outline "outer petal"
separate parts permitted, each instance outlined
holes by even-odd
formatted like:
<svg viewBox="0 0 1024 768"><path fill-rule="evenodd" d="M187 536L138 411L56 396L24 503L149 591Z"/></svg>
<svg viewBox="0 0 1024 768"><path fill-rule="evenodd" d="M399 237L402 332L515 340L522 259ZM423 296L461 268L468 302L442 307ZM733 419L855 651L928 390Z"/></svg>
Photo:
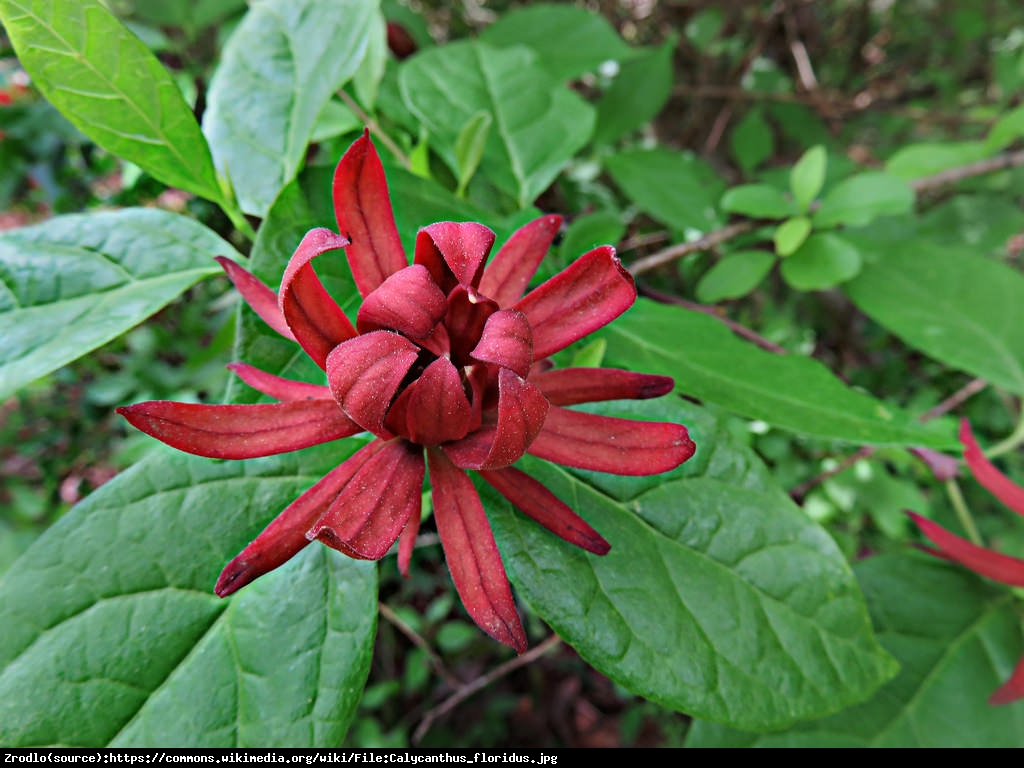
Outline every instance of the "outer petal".
<svg viewBox="0 0 1024 768"><path fill-rule="evenodd" d="M355 434L364 430L343 413L332 400L306 400L302 401L248 405L210 405L179 403L168 401L149 401L117 409L133 426L171 446L191 454L218 459L242 459L266 456L293 451Z"/></svg>
<svg viewBox="0 0 1024 768"><path fill-rule="evenodd" d="M623 475L651 475L671 470L689 459L696 449L684 426L672 423L636 421L590 414L552 406L549 411L542 430L527 452L533 455L556 463L578 468Z"/></svg>
<svg viewBox="0 0 1024 768"><path fill-rule="evenodd" d="M521 311L527 316L534 333L534 355L536 359L547 357L612 321L632 305L636 297L636 291L632 277L621 265L612 246L602 246L582 256L566 269L537 288L517 303L514 308Z"/></svg>
<svg viewBox="0 0 1024 768"><path fill-rule="evenodd" d="M470 364L470 354L479 343L487 321L498 309L497 304L481 295L473 289L459 285L452 290L447 299L448 305L444 323L448 335L451 359L459 367Z"/></svg>
<svg viewBox="0 0 1024 768"><path fill-rule="evenodd" d="M637 373L618 369L596 368L566 368L544 371L530 376L530 382L538 386L552 405L569 405L590 402L624 399L646 399L660 397L672 391L675 382L669 377Z"/></svg>
<svg viewBox="0 0 1024 768"><path fill-rule="evenodd" d="M218 256L214 259L219 263L243 298L256 313L262 319L274 330L284 337L290 340L295 340L295 336L288 327L283 314L279 306L277 294L247 270L241 267L231 260L222 256Z"/></svg>
<svg viewBox="0 0 1024 768"><path fill-rule="evenodd" d="M490 636L522 653L527 647L526 637L518 616L500 554L478 495L467 475L452 464L441 450L432 448L427 450L436 523L453 581L465 607L475 622Z"/></svg>
<svg viewBox="0 0 1024 768"><path fill-rule="evenodd" d="M529 449L545 423L545 418L549 411L548 403L538 389L509 369L502 368L499 372L499 396L496 425L485 425L464 439L444 446L444 450L456 465L465 469L495 469L508 466L516 461Z"/></svg>
<svg viewBox="0 0 1024 768"><path fill-rule="evenodd" d="M333 196L336 217L339 229L351 242L345 251L357 288L364 297L377 288L387 277L408 265L395 223L382 164L366 129L363 136L352 144L337 166L333 181Z"/></svg>
<svg viewBox="0 0 1024 768"><path fill-rule="evenodd" d="M937 524L913 512L907 512L913 521L930 540L936 544L943 556L957 562L982 576L1013 586L1024 587L1024 561L980 547L949 532Z"/></svg>
<svg viewBox="0 0 1024 768"><path fill-rule="evenodd" d="M557 215L549 215L535 219L517 230L498 252L485 269L479 286L480 292L497 302L502 307L510 306L521 297L558 232L563 218Z"/></svg>
<svg viewBox="0 0 1024 768"><path fill-rule="evenodd" d="M260 392L281 401L292 401L318 399L334 399L329 387L286 379L266 372L242 362L232 362L226 366L248 385Z"/></svg>
<svg viewBox="0 0 1024 768"><path fill-rule="evenodd" d="M384 422L389 406L406 374L418 357L418 349L412 342L397 334L386 331L376 331L352 339L337 346L329 355L326 366L330 388L341 409L365 429L379 435L384 435Z"/></svg>
<svg viewBox="0 0 1024 768"><path fill-rule="evenodd" d="M1002 705L1011 703L1019 699L1024 698L1024 657L1023 655L1010 677L1004 684L993 693L989 699L990 705Z"/></svg>
<svg viewBox="0 0 1024 768"><path fill-rule="evenodd" d="M410 394L406 409L406 420L409 437L412 441L421 445L436 445L463 438L468 432L472 415L470 403L463 389L459 373L447 358L438 358L426 368L418 380L409 388Z"/></svg>
<svg viewBox="0 0 1024 768"><path fill-rule="evenodd" d="M1024 489L1014 483L994 466L985 456L973 434L969 422L965 419L961 421L960 439L964 446L964 458L974 477L991 493L1012 510L1024 517Z"/></svg>
<svg viewBox="0 0 1024 768"><path fill-rule="evenodd" d="M326 357L335 346L355 336L356 332L342 310L328 293L317 276L311 263L312 259L328 251L344 247L349 241L327 229L319 228L307 232L291 259L283 276L279 296L280 307L289 327L302 347L321 368L325 367Z"/></svg>
<svg viewBox="0 0 1024 768"><path fill-rule="evenodd" d="M478 343L471 352L471 357L482 362L495 364L512 370L524 378L528 376L533 360L533 350L532 333L528 320L521 312L514 310L499 310L488 317Z"/></svg>
<svg viewBox="0 0 1024 768"><path fill-rule="evenodd" d="M360 334L382 329L391 329L410 337L419 339L428 337L434 328L445 316L447 309L446 295L439 289L423 266L413 265L395 272L366 297L358 312L357 325Z"/></svg>
<svg viewBox="0 0 1024 768"><path fill-rule="evenodd" d="M481 224L473 222L439 222L423 228L418 234L416 244L415 263L424 265L439 286L447 293L457 284L475 289L479 283L483 268L495 238L493 231Z"/></svg>
<svg viewBox="0 0 1024 768"><path fill-rule="evenodd" d="M408 578L410 574L411 557L414 550L421 522L421 510L411 516L407 525L400 535L398 557L398 567L399 571L404 578Z"/></svg>
<svg viewBox="0 0 1024 768"><path fill-rule="evenodd" d="M543 485L532 477L512 467L480 472L480 476L513 504L516 508L566 541L598 555L606 555L610 550L610 544L587 523Z"/></svg>
<svg viewBox="0 0 1024 768"><path fill-rule="evenodd" d="M412 516L419 515L425 467L422 449L399 438L389 442L361 466L324 514L305 535L310 540L317 538L325 543L350 555L364 559L377 560L384 556L398 538Z"/></svg>
<svg viewBox="0 0 1024 768"><path fill-rule="evenodd" d="M325 476L291 504L279 515L238 555L222 571L214 590L218 596L225 597L244 587L260 576L282 565L310 543L305 533L326 511L337 496L359 469L385 445L384 441L376 440L361 449Z"/></svg>

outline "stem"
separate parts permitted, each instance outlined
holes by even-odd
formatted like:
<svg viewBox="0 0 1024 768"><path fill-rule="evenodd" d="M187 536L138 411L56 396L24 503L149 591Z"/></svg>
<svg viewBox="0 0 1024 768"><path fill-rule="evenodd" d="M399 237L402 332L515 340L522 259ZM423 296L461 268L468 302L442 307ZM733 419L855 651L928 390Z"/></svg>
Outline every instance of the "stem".
<svg viewBox="0 0 1024 768"><path fill-rule="evenodd" d="M257 235L255 231L240 209L236 208L231 208L222 206L222 208L236 229L252 242L255 242Z"/></svg>
<svg viewBox="0 0 1024 768"><path fill-rule="evenodd" d="M380 126L375 119L365 112L351 96L343 90L339 90L338 95L345 104L371 131L392 153L402 164L407 169L411 168L411 162L409 158Z"/></svg>
<svg viewBox="0 0 1024 768"><path fill-rule="evenodd" d="M959 520L965 531L970 541L977 546L984 546L980 535L973 520L973 518L966 504L958 484L954 478L950 478L945 483L946 490L952 504Z"/></svg>
<svg viewBox="0 0 1024 768"><path fill-rule="evenodd" d="M1021 417L1013 432L1003 440L984 451L984 454L989 458L994 458L1005 454L1011 452L1024 443L1024 410L1022 410Z"/></svg>

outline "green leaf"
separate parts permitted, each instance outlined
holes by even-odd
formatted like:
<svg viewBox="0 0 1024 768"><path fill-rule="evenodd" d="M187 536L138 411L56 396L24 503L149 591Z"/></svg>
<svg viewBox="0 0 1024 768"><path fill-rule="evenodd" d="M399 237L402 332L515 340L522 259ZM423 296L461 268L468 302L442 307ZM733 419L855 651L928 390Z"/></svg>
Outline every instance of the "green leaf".
<svg viewBox="0 0 1024 768"><path fill-rule="evenodd" d="M314 0L267 0L253 5L229 38L211 82L203 125L219 171L231 179L243 211L263 217L278 194L295 176L301 166L318 117L333 94L355 73L366 51L371 26L378 13L376 0L338 0L329 4Z"/></svg>
<svg viewBox="0 0 1024 768"><path fill-rule="evenodd" d="M711 45L721 32L725 21L722 11L714 7L709 7L695 14L686 24L685 33L687 40L702 52L707 52Z"/></svg>
<svg viewBox="0 0 1024 768"><path fill-rule="evenodd" d="M0 399L4 399L20 387L111 341L157 311L198 281L221 270L211 258L217 254L241 258L230 245L201 224L181 216L153 209L127 209L119 211L57 217L36 225L0 233Z"/></svg>
<svg viewBox="0 0 1024 768"><path fill-rule="evenodd" d="M887 444L953 448L957 446L949 424L920 425L910 414L848 387L816 360L796 355L776 355L736 338L723 323L702 313L639 299L634 307L600 334L608 339L607 364L633 370L672 376L679 393L791 431L860 444Z"/></svg>
<svg viewBox="0 0 1024 768"><path fill-rule="evenodd" d="M781 268L781 275L791 287L802 291L827 289L855 277L861 269L861 257L857 248L844 238L830 233L812 235L793 254L783 261Z"/></svg>
<svg viewBox="0 0 1024 768"><path fill-rule="evenodd" d="M774 255L766 251L754 250L741 250L726 255L703 276L697 286L696 293L701 302L713 303L726 299L738 298L747 295L760 283L769 272L776 260Z"/></svg>
<svg viewBox="0 0 1024 768"><path fill-rule="evenodd" d="M813 217L814 227L827 228L841 224L851 226L864 226L879 216L904 214L912 210L915 198L913 190L898 177L882 172L869 172L856 175L846 179L831 189L825 196Z"/></svg>
<svg viewBox="0 0 1024 768"><path fill-rule="evenodd" d="M310 138L312 142L321 142L347 133L351 133L361 130L363 126L362 121L342 102L332 99L325 104L315 124Z"/></svg>
<svg viewBox="0 0 1024 768"><path fill-rule="evenodd" d="M750 184L731 188L723 195L720 205L723 211L740 214L755 218L781 219L798 214L795 204L790 200L778 189L768 184Z"/></svg>
<svg viewBox="0 0 1024 768"><path fill-rule="evenodd" d="M174 81L154 55L97 0L0 0L0 17L22 65L45 97L87 136L110 153L139 166L160 181L222 204L224 200L206 142Z"/></svg>
<svg viewBox="0 0 1024 768"><path fill-rule="evenodd" d="M801 210L806 210L820 192L825 179L827 160L826 152L823 146L818 145L806 151L791 170L790 179L790 186L794 200Z"/></svg>
<svg viewBox="0 0 1024 768"><path fill-rule="evenodd" d="M455 155L458 174L458 183L456 193L459 197L464 195L466 187L480 164L492 123L492 118L489 112L481 111L473 115L460 130L455 145Z"/></svg>
<svg viewBox="0 0 1024 768"><path fill-rule="evenodd" d="M402 96L408 107L431 133L432 145L453 171L458 171L455 149L459 133L469 120L482 109L493 118L480 169L498 188L511 195L522 209L538 197L591 136L595 110L569 89L553 82L527 47L498 49L476 42L461 42L421 52L403 64L399 77Z"/></svg>
<svg viewBox="0 0 1024 768"><path fill-rule="evenodd" d="M784 222L777 227L773 236L773 240L777 254L782 257L788 257L803 245L810 234L812 227L811 221L805 216L797 216Z"/></svg>
<svg viewBox="0 0 1024 768"><path fill-rule="evenodd" d="M645 212L662 222L681 231L690 230L703 233L723 225L722 219L715 210L726 184L706 164L691 155L660 148L648 150L629 150L604 158L605 166L623 192Z"/></svg>
<svg viewBox="0 0 1024 768"><path fill-rule="evenodd" d="M860 309L915 348L947 365L980 377L1019 395L1024 395L1024 276L1009 266L966 249L940 245L920 240L876 245L877 261L867 264L856 279L843 287Z"/></svg>
<svg viewBox="0 0 1024 768"><path fill-rule="evenodd" d="M617 245L625 234L626 228L618 212L605 210L583 215L573 220L567 229L559 247L559 254L563 263L567 265L580 256L601 245Z"/></svg>
<svg viewBox="0 0 1024 768"><path fill-rule="evenodd" d="M948 169L975 162L984 158L989 154L983 141L966 141L964 142L941 142L912 144L904 147L896 152L886 163L886 172L904 180L908 181L933 175Z"/></svg>
<svg viewBox="0 0 1024 768"><path fill-rule="evenodd" d="M596 70L607 60L624 61L634 56L636 52L623 41L603 16L572 5L542 3L511 11L482 32L479 39L491 46L501 48L524 45L535 51L543 68L556 80L565 81Z"/></svg>
<svg viewBox="0 0 1024 768"><path fill-rule="evenodd" d="M993 747L1024 747L1024 702L998 707L987 705L987 697L1010 673L1022 649L1021 630L1010 596L960 569L923 556L885 555L866 559L854 567L868 604L881 643L902 664L900 673L867 702L822 720L802 724L782 733L756 735L737 731L702 721L693 724L687 740L687 747Z"/></svg>
<svg viewBox="0 0 1024 768"><path fill-rule="evenodd" d="M319 477L318 470L345 457L357 444L349 441L311 452L248 462L214 462L161 450L95 492L42 536L6 575L0 589L0 742L13 746L158 746L170 743L201 747L270 746L276 745L337 746L351 719L370 664L375 629L376 581L374 565L355 562L315 543L290 563L225 601L211 593L218 572L268 521Z"/></svg>
<svg viewBox="0 0 1024 768"><path fill-rule="evenodd" d="M935 206L916 218L918 235L942 244L960 243L980 253L1002 256L1006 251L1008 242L1021 231L1022 225L1021 209L1010 196L1003 194L963 194L954 196ZM907 239L907 229L903 230L903 238Z"/></svg>
<svg viewBox="0 0 1024 768"><path fill-rule="evenodd" d="M670 97L673 81L673 56L677 41L674 36L659 47L634 59L623 63L619 72L597 104L597 118L593 139L594 145L610 144L650 122L662 109Z"/></svg>
<svg viewBox="0 0 1024 768"><path fill-rule="evenodd" d="M681 468L656 477L628 478L570 471L531 458L523 467L588 520L612 545L609 555L600 558L570 546L518 513L493 492L483 491L502 554L518 592L546 622L596 669L637 694L684 712L751 728L775 728L864 699L896 671L892 660L878 647L853 575L832 539L797 508L751 451L738 443L712 413L674 397L649 402L605 404L598 410L606 415L686 423L698 447L697 455Z"/></svg>
<svg viewBox="0 0 1024 768"><path fill-rule="evenodd" d="M764 118L761 110L756 108L748 111L744 117L736 126L730 135L730 146L732 154L738 164L745 174L749 174L771 156L774 151L774 136L772 128Z"/></svg>
<svg viewBox="0 0 1024 768"><path fill-rule="evenodd" d="M381 14L375 14L366 33L368 39L366 52L358 68L352 78L353 87L357 98L366 109L372 112L376 104L377 93L384 74L388 56L387 35L387 22Z"/></svg>
<svg viewBox="0 0 1024 768"><path fill-rule="evenodd" d="M1003 150L1024 136L1024 105L1021 105L1001 117L990 130L985 142L985 148L988 153L993 153Z"/></svg>

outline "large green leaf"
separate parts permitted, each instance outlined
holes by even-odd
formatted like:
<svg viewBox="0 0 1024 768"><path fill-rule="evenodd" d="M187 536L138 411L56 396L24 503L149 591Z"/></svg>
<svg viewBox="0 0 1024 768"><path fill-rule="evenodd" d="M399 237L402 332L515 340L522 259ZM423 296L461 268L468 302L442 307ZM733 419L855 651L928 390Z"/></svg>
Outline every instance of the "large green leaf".
<svg viewBox="0 0 1024 768"><path fill-rule="evenodd" d="M33 544L0 582L0 741L10 746L281 746L337 746L353 714L369 665L375 629L376 570L314 544L285 566L225 601L213 596L212 586L222 566L276 514L319 477L318 472L353 451L353 440L304 453L249 462L213 462L160 450L89 497Z"/></svg>
<svg viewBox="0 0 1024 768"><path fill-rule="evenodd" d="M202 127L210 142L218 169L231 179L243 211L262 216L301 167L316 121L331 96L356 72L365 52L371 26L378 12L378 0L264 0L253 5L228 40L210 86Z"/></svg>
<svg viewBox="0 0 1024 768"><path fill-rule="evenodd" d="M462 42L424 51L403 64L399 75L403 101L430 132L431 144L455 173L458 169L455 150L460 130L481 110L490 114L492 121L480 169L498 188L509 194L524 208L545 190L569 160L588 141L594 125L594 109L574 93L557 82L538 63L535 54L523 46L499 49L477 42Z"/></svg>
<svg viewBox="0 0 1024 768"><path fill-rule="evenodd" d="M0 0L0 17L23 66L47 99L87 136L113 154L134 163L164 183L221 203L223 199L208 147L190 109L170 75L152 53L97 0Z"/></svg>
<svg viewBox="0 0 1024 768"><path fill-rule="evenodd" d="M645 212L664 223L681 231L689 229L702 233L718 227L724 223L716 208L726 186L708 165L691 155L660 148L646 150L629 150L604 158L605 166L623 192Z"/></svg>
<svg viewBox="0 0 1024 768"><path fill-rule="evenodd" d="M156 209L128 209L120 211L57 217L36 225L0 233L0 400L23 385L112 340L158 310L202 278L220 271L213 259L214 255L238 256L229 244L198 222Z"/></svg>
<svg viewBox="0 0 1024 768"><path fill-rule="evenodd" d="M989 694L1008 677L1023 647L1019 620L1006 590L993 589L962 570L922 556L890 555L871 558L855 567L882 645L901 662L901 673L865 703L825 719L800 725L782 733L760 735L740 732L707 722L694 723L686 746L700 747L747 746L770 747L1024 747L1024 702L995 708L987 704Z"/></svg>
<svg viewBox="0 0 1024 768"><path fill-rule="evenodd" d="M608 342L606 362L629 369L672 376L678 392L788 430L862 444L891 444L954 448L956 444L948 425L920 425L907 413L846 386L819 362L802 356L771 354L735 337L724 324L704 314L640 299L632 310L601 333Z"/></svg>
<svg viewBox="0 0 1024 768"><path fill-rule="evenodd" d="M593 666L633 692L684 712L752 729L776 728L862 700L895 673L895 664L877 645L854 577L833 540L797 508L753 453L731 437L725 424L708 411L671 397L657 401L605 404L598 410L607 415L685 423L698 446L696 456L677 470L656 477L628 478L568 471L538 460L524 460L524 467L586 519L611 543L611 553L600 558L570 546L512 510L493 493L485 493L504 559L520 595Z"/></svg>
<svg viewBox="0 0 1024 768"><path fill-rule="evenodd" d="M959 247L944 246L922 240L874 244L875 261L865 265L860 275L843 287L859 308L912 346L946 364L984 378L1017 394L1024 394L1024 275L1004 264Z"/></svg>
<svg viewBox="0 0 1024 768"><path fill-rule="evenodd" d="M909 185L896 176L880 172L867 172L852 176L840 182L825 195L813 217L815 227L819 229L838 225L863 226L879 216L904 214L912 209L915 197Z"/></svg>
<svg viewBox="0 0 1024 768"><path fill-rule="evenodd" d="M633 60L623 63L619 72L597 104L597 119L593 140L595 144L610 144L649 122L660 112L671 95L673 80L673 60L677 39L673 36L659 47L645 52Z"/></svg>
<svg viewBox="0 0 1024 768"><path fill-rule="evenodd" d="M554 78L565 81L596 70L604 62L609 60L624 61L637 54L623 41L603 16L572 5L545 3L518 9L505 14L496 22L481 33L480 39L492 46L503 48L525 44L538 54L540 62Z"/></svg>

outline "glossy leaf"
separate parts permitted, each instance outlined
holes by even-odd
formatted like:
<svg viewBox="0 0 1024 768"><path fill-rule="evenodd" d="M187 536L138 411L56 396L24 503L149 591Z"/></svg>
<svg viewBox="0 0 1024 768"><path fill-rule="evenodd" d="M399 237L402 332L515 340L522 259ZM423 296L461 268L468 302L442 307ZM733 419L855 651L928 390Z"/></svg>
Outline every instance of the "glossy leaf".
<svg viewBox="0 0 1024 768"><path fill-rule="evenodd" d="M738 165L748 174L759 166L772 155L774 148L774 141L773 130L764 117L760 109L751 109L736 126L730 134L730 149Z"/></svg>
<svg viewBox="0 0 1024 768"><path fill-rule="evenodd" d="M773 240L777 254L782 257L788 257L800 248L805 242L811 231L812 227L810 220L804 216L797 216L787 220L778 226L773 236Z"/></svg>
<svg viewBox="0 0 1024 768"><path fill-rule="evenodd" d="M455 155L458 172L458 177L457 195L462 196L482 158L488 136L492 123L491 113L484 111L480 111L471 117L459 132L455 146Z"/></svg>
<svg viewBox="0 0 1024 768"><path fill-rule="evenodd" d="M915 194L904 181L893 175L877 172L857 174L840 182L825 195L813 217L815 228L826 228L841 224L849 226L864 226L879 216L904 214L913 209Z"/></svg>
<svg viewBox="0 0 1024 768"><path fill-rule="evenodd" d="M790 171L790 188L795 202L802 210L806 210L809 205L819 195L825 179L827 157L824 147L818 145L806 151Z"/></svg>
<svg viewBox="0 0 1024 768"><path fill-rule="evenodd" d="M781 263L781 275L790 286L799 290L824 290L855 277L861 269L861 257L856 247L839 235L830 233L816 233L807 238L800 247Z"/></svg>
<svg viewBox="0 0 1024 768"><path fill-rule="evenodd" d="M129 209L121 211L56 217L43 223L0 233L0 273L8 276L0 286L0 400L36 378L56 369L111 340L156 312L198 281L221 270L212 257L225 254L242 260L230 245L207 228L190 219L159 210Z"/></svg>
<svg viewBox="0 0 1024 768"><path fill-rule="evenodd" d="M211 593L219 569L278 512L319 477L308 469L338 458L338 443L326 451L243 463L215 463L161 450L97 491L43 535L6 576L0 590L0 741L12 746L160 746L170 743L209 747L292 745L337 746L352 716L369 667L375 629L376 571L316 545L227 601Z"/></svg>
<svg viewBox="0 0 1024 768"><path fill-rule="evenodd" d="M85 134L110 153L135 164L169 186L178 187L219 203L223 200L208 147L192 113L171 76L148 48L97 0L1 0L0 17L23 66L46 98Z"/></svg>
<svg viewBox="0 0 1024 768"><path fill-rule="evenodd" d="M594 123L594 109L568 89L552 81L530 50L519 46L500 50L478 42L462 42L424 51L403 64L399 77L403 100L430 133L434 147L453 171L457 172L456 145L461 128L481 110L493 118L480 167L481 172L523 207L534 201L554 179L568 161L589 139Z"/></svg>
<svg viewBox="0 0 1024 768"><path fill-rule="evenodd" d="M993 126L986 138L985 149L989 152L995 152L1006 148L1019 138L1024 137L1024 104L1006 113Z"/></svg>
<svg viewBox="0 0 1024 768"><path fill-rule="evenodd" d="M701 234L719 226L724 222L715 209L725 185L706 164L691 155L660 148L648 150L629 150L604 158L605 166L623 192L645 212L666 224L680 230L695 230Z"/></svg>
<svg viewBox="0 0 1024 768"><path fill-rule="evenodd" d="M847 293L860 309L915 348L946 364L1019 394L1024 394L1024 276L1009 266L964 249L915 240L876 245L877 261L867 264L857 278L845 286Z"/></svg>
<svg viewBox="0 0 1024 768"><path fill-rule="evenodd" d="M523 461L524 468L565 501L612 544L610 553L602 558L579 551L513 511L495 494L484 491L506 565L521 597L595 668L635 693L672 708L753 728L775 728L864 699L895 672L895 666L876 644L862 599L847 563L830 537L797 509L752 452L734 442L712 413L678 400L667 399L603 405L601 414L687 423L699 447L697 455L682 467L656 478L613 478L570 471L534 460Z"/></svg>
<svg viewBox="0 0 1024 768"><path fill-rule="evenodd" d="M994 708L986 702L991 691L1008 677L1022 646L1021 629L1009 595L956 568L919 556L903 554L874 557L854 566L881 642L901 663L901 673L865 703L822 720L806 723L780 733L758 735L736 731L704 721L694 723L686 743L691 747L983 747L1024 747L1024 702Z"/></svg>
<svg viewBox="0 0 1024 768"><path fill-rule="evenodd" d="M712 267L701 279L696 288L698 298L703 302L713 303L725 299L742 297L751 292L764 278L770 271L776 260L772 254L766 251L750 250L742 250L728 254Z"/></svg>
<svg viewBox="0 0 1024 768"><path fill-rule="evenodd" d="M885 171L907 181L936 174L945 170L981 160L988 154L983 141L964 141L962 142L930 142L906 145L893 154L886 163Z"/></svg>
<svg viewBox="0 0 1024 768"><path fill-rule="evenodd" d="M333 94L354 74L365 53L370 27L378 12L376 0L338 0L329 4L313 0L267 0L253 5L226 43L210 85L202 127L211 145L218 170L232 180L243 212L264 216L281 190L294 178L305 157L306 149L318 118Z"/></svg>
<svg viewBox="0 0 1024 768"><path fill-rule="evenodd" d="M622 61L633 57L636 53L619 36L604 17L585 9L564 4L538 3L506 13L480 35L480 39L491 46L505 48L524 44L537 53L540 62L555 80L565 81L595 70L604 62L610 60Z"/></svg>
<svg viewBox="0 0 1024 768"><path fill-rule="evenodd" d="M605 361L607 365L675 377L676 391L752 419L760 419L783 429L861 444L890 444L953 448L957 447L951 424L920 425L908 414L847 386L817 361L797 355L775 355L734 336L723 323L704 314L640 299L634 308L600 333L609 342Z"/></svg>
<svg viewBox="0 0 1024 768"><path fill-rule="evenodd" d="M610 144L650 122L663 109L671 94L673 79L673 55L677 42L674 36L660 46L620 65L620 70L597 104L597 120L593 140L595 144Z"/></svg>
<svg viewBox="0 0 1024 768"><path fill-rule="evenodd" d="M723 211L740 214L755 218L782 219L797 213L797 207L777 188L767 184L750 184L731 188L723 196L720 204Z"/></svg>

